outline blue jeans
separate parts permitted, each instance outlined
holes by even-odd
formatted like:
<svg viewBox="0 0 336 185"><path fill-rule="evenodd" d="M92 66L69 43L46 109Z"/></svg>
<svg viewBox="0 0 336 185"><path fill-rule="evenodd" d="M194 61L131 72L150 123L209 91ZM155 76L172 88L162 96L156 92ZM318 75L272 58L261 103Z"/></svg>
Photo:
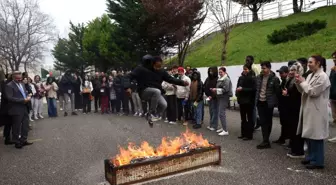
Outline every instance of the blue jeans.
<svg viewBox="0 0 336 185"><path fill-rule="evenodd" d="M213 99L209 101L209 105L210 119L210 127L216 129L218 128L218 99Z"/></svg>
<svg viewBox="0 0 336 185"><path fill-rule="evenodd" d="M54 98L48 98L48 103L47 101L48 105L48 116L51 117L57 117L57 112L56 99Z"/></svg>
<svg viewBox="0 0 336 185"><path fill-rule="evenodd" d="M198 103L196 107L193 105L194 107L194 119L196 122L196 124L200 125L202 120L202 115L203 105L203 101L202 101L198 102Z"/></svg>
<svg viewBox="0 0 336 185"><path fill-rule="evenodd" d="M306 140L308 147L308 153L305 160L310 161L310 164L318 166L324 166L324 152L325 154L324 147L324 140L318 140L306 139Z"/></svg>

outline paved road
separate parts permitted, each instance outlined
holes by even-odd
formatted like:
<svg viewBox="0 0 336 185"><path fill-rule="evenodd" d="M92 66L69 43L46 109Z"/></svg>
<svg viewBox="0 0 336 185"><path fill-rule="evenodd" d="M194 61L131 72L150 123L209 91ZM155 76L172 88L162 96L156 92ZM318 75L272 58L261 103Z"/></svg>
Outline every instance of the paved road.
<svg viewBox="0 0 336 185"><path fill-rule="evenodd" d="M93 185L104 184L103 160L116 154L118 145L124 146L129 142L134 141L138 143L145 140L158 145L163 136L177 136L185 130L182 125L168 125L163 122L150 129L143 119L132 117L123 117L108 115L92 114L86 115L63 117L52 119L44 119L33 124L34 128L30 135L30 139L36 142L32 145L20 150L2 145L4 140L0 139L0 185ZM222 146L223 159L221 167L211 167L185 174L147 183L149 185L217 185L221 184L240 185L248 185L252 184L265 185L303 184L308 185L336 185L336 144L327 144L326 169L318 171L307 171L300 165L300 161L286 158L286 150L281 146L274 146L268 150L259 150L255 148L261 139L261 132L256 132L255 140L244 142L236 139L239 134L239 112L228 112L228 118L230 137L220 137L204 128L196 131L203 133L206 138ZM279 136L279 120L274 117L275 125L272 135L274 140ZM335 129L332 134L336 134Z"/></svg>

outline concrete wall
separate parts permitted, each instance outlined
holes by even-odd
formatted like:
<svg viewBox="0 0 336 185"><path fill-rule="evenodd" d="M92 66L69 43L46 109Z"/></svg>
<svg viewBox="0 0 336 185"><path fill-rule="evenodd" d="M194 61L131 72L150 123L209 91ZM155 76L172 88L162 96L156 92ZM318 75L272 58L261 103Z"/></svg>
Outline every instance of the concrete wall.
<svg viewBox="0 0 336 185"><path fill-rule="evenodd" d="M236 87L238 79L241 74L243 66L244 65L239 65L237 66L230 66L226 67L227 72L230 77L232 81L233 88L233 92L235 92L234 90ZM207 73L208 67L205 67L201 68L197 68L200 72L202 81L204 82L207 77ZM280 67L286 65L287 67L287 62L283 62L279 63L272 63L272 71L276 72ZM328 59L327 62L327 74L331 73L330 72L330 70L334 65L332 59ZM277 74L278 76L278 73Z"/></svg>

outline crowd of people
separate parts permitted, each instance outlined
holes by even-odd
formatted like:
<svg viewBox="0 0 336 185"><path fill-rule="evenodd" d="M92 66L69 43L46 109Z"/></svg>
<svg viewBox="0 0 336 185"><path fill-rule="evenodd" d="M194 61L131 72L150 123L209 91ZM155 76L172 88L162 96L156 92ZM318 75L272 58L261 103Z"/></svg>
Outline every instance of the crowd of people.
<svg viewBox="0 0 336 185"><path fill-rule="evenodd" d="M283 66L275 72L271 71L272 66L270 62L263 62L259 65L254 64L254 57L248 55L235 89L225 67L209 67L207 79L202 83L200 72L189 67L174 66L167 69L162 67L162 58L145 55L142 60L142 64L131 71L113 70L109 73L97 72L92 77L87 75L82 77L77 73L69 71L58 78L48 77L45 83L41 82L40 76L35 76L33 81L26 73L15 72L10 75L1 77L1 114L5 119L4 137L6 145L15 144L16 149L33 144L27 141L29 127L29 121L43 119L43 99L46 98L48 107L48 117L58 117L57 103L59 99L59 109L64 112L64 116L73 115L78 115L80 109L84 115L91 112L91 104L94 104L94 112L104 114L131 115L145 117L152 122L162 120L173 125L180 123L184 125L192 124L194 129L200 129L204 122L204 112L205 104L208 104L210 117L208 129L215 132L220 136L225 136L229 135L226 116L226 110L230 102L230 98L236 95L241 117L241 135L237 138L247 141L253 139L254 131L261 127L263 140L256 149L264 149L271 148L270 136L272 131L273 115L274 108L278 108L280 114L281 132L280 138L272 143L283 145L290 141L286 146L289 150L287 155L292 158L305 158L302 162L308 169L319 169L324 167L324 142L329 136L328 103L332 106L334 122L336 123L336 67L333 67L329 76L326 73L326 59L316 54L308 59L302 58L288 62L288 66ZM306 157L304 153L305 142L308 148ZM336 65L336 51L332 56ZM335 142L336 138L329 140Z"/></svg>

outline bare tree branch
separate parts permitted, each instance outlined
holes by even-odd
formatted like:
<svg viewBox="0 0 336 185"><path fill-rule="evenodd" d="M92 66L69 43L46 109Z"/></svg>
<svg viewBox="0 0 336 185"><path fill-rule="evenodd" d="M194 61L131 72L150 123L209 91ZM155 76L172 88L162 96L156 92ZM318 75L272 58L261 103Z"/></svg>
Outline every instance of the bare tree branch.
<svg viewBox="0 0 336 185"><path fill-rule="evenodd" d="M43 54L46 50L48 42L54 41L56 35L55 32L56 28L51 17L40 10L38 0L0 0L0 57L7 61L12 71L19 70L19 67L23 64L26 70L28 66L33 66L37 62L43 59Z"/></svg>

